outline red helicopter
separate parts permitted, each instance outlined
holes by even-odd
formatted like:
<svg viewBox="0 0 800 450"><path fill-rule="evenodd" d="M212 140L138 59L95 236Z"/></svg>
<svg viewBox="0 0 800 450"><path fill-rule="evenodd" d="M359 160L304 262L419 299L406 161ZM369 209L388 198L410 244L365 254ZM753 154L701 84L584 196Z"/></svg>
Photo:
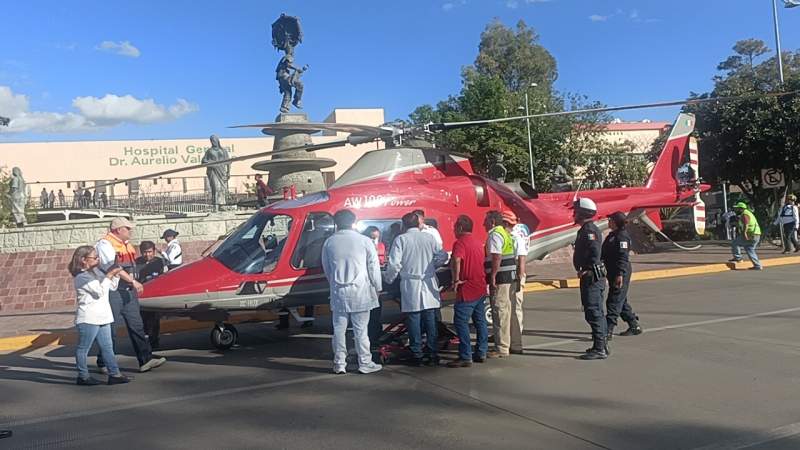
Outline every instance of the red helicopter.
<svg viewBox="0 0 800 450"><path fill-rule="evenodd" d="M140 300L143 310L186 316L196 320L211 320L216 323L211 333L212 344L223 350L236 343L237 332L234 326L225 322L232 311L281 309L328 303L328 283L321 269L320 257L323 241L335 231L332 216L338 209L349 208L357 214L359 231L375 225L386 238L404 214L415 209L424 209L427 221L439 229L446 250L454 243L453 226L458 215L466 214L479 224L489 210L512 210L531 231L529 259L538 259L573 242L577 226L573 223L572 204L578 196L591 198L598 206L598 226L605 227L604 215L621 210L657 231L661 228L659 208L693 205L696 229L701 234L705 226L704 206L698 194L709 187L699 183L697 143L691 135L696 120L689 114L680 114L645 186L555 193L538 193L527 183L501 183L475 173L468 158L436 148L394 146L366 153L325 191L277 202L264 207L232 232L207 256L147 282ZM254 126L273 129L316 126L329 130L350 132L347 143L361 143L378 138L390 139L399 137L397 129L331 124L267 124ZM469 123L429 124L426 130L438 130L473 125ZM309 152L343 143L338 142L303 147ZM231 159L238 160L277 153L273 151ZM200 167L193 167L147 175L150 177Z"/></svg>

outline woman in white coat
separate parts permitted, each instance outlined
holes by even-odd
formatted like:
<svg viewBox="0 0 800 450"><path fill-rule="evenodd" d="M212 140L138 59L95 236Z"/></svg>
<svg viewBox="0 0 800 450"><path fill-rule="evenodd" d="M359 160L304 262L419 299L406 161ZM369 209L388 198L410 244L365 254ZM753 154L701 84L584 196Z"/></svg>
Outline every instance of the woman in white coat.
<svg viewBox="0 0 800 450"><path fill-rule="evenodd" d="M323 246L321 255L322 265L330 286L330 301L334 331L333 340L334 359L333 364L333 373L342 374L346 373L346 332L348 321L353 325L354 341L359 360L359 372L365 374L380 371L382 366L372 361L368 331L370 311L378 306L378 293L382 288L379 262L376 248L373 242L353 229L356 219L355 214L348 210L340 210L334 216L334 222L338 231L326 240Z"/></svg>
<svg viewBox="0 0 800 450"><path fill-rule="evenodd" d="M409 346L413 356L413 365L421 365L423 356L422 347L422 329L424 328L427 341L427 347L430 358L429 363L433 365L438 364L437 334L435 312L441 306L436 269L447 262L448 256L433 236L420 231L420 220L418 214L410 213L402 217L403 228L407 231L396 238L390 251L385 278L385 282L390 283L399 275L401 279L400 284L402 312L406 314L406 322L409 334Z"/></svg>
<svg viewBox="0 0 800 450"><path fill-rule="evenodd" d="M79 338L76 353L76 362L78 373L76 384L87 386L101 384L98 380L91 377L88 371L87 356L93 342L97 339L102 357L107 366L109 375L108 385L126 383L130 380L121 374L115 358L111 336L111 324L114 320L109 300L109 290L116 287L119 280L118 275L122 268L118 266L112 266L106 274L98 269L99 259L95 248L90 246L82 246L76 249L68 266L68 270L74 278L77 299L76 324Z"/></svg>

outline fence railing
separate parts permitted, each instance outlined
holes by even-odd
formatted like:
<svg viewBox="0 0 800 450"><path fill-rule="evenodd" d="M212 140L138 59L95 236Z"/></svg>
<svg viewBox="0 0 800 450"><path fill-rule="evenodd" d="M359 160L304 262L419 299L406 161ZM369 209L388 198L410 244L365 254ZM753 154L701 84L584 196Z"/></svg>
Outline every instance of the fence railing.
<svg viewBox="0 0 800 450"><path fill-rule="evenodd" d="M105 210L128 211L142 213L175 213L208 212L214 211L214 207L210 193L201 192L197 193L156 193L109 197L73 195L46 199L40 198L30 198L27 208L38 211L66 209L100 209ZM250 201L255 202L255 196L241 193L228 194L227 204L232 205Z"/></svg>

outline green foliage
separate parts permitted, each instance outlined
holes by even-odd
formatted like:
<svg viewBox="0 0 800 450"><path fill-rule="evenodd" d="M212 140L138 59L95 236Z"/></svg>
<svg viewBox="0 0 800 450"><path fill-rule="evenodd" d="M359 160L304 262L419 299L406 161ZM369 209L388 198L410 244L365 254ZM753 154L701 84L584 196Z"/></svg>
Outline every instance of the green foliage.
<svg viewBox="0 0 800 450"><path fill-rule="evenodd" d="M584 187L595 186L606 188L642 186L647 178L647 172L645 162L645 155L633 153L635 146L634 142L626 141L622 143L607 144L597 152L584 155L585 162Z"/></svg>
<svg viewBox="0 0 800 450"><path fill-rule="evenodd" d="M741 188L750 203L754 208L762 223L771 215L776 196L774 190L763 189L761 183L761 169L776 168L783 171L789 183L798 178L798 162L800 158L800 99L796 94L782 97L764 97L763 94L800 90L800 52L783 54L786 83L780 87L775 58L758 59L769 51L762 41L750 39L737 42L733 48L735 54L724 61L717 68L725 73L714 77L715 89L696 97L745 95L761 97L722 103L714 102L687 106L685 110L697 116L697 131L700 141L700 171L702 179L712 183L727 181Z"/></svg>
<svg viewBox="0 0 800 450"><path fill-rule="evenodd" d="M451 96L434 106L424 105L417 108L408 116L411 123L448 122L487 119L524 115L525 93L528 97L528 106L531 114L599 106L583 96L558 93L551 87L557 76L556 61L539 42L537 33L521 20L513 30L496 21L489 24L481 36L478 55L474 64L462 70L462 88L458 96ZM566 158L574 164L579 164L587 152L604 147L599 135L600 123L609 119L605 115L585 114L570 116L530 119L531 138L537 188L543 192L550 188L553 171L562 159ZM507 179L530 180L527 125L525 120L451 130L435 136L436 145L470 155L477 171L485 171L501 154L508 172Z"/></svg>

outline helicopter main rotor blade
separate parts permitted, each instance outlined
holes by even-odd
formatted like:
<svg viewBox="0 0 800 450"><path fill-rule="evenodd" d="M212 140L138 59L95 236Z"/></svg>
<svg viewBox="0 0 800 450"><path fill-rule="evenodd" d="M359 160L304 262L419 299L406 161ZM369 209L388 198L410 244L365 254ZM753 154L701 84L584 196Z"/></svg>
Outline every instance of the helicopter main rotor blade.
<svg viewBox="0 0 800 450"><path fill-rule="evenodd" d="M430 131L442 131L486 124L507 122L525 119L551 117L580 114L618 111L686 105L698 104L712 102L721 102L769 97L778 97L796 94L800 91L796 90L794 91L745 96L730 96L690 99L623 106L592 108L577 110L563 111L525 115L502 118L456 122L430 123L425 127Z"/></svg>
<svg viewBox="0 0 800 450"><path fill-rule="evenodd" d="M311 145L306 145L277 150L266 151L227 159L210 163L200 164L157 172L130 178L114 180L115 181L95 185L95 188L125 183L137 180L153 178L158 178L180 172L204 168L221 164L225 164L267 156L271 156L285 153L301 151L311 152L329 148L342 146L347 144L356 145L367 142L375 138L371 138L366 141L359 136L355 136L352 140L350 136L346 139Z"/></svg>

